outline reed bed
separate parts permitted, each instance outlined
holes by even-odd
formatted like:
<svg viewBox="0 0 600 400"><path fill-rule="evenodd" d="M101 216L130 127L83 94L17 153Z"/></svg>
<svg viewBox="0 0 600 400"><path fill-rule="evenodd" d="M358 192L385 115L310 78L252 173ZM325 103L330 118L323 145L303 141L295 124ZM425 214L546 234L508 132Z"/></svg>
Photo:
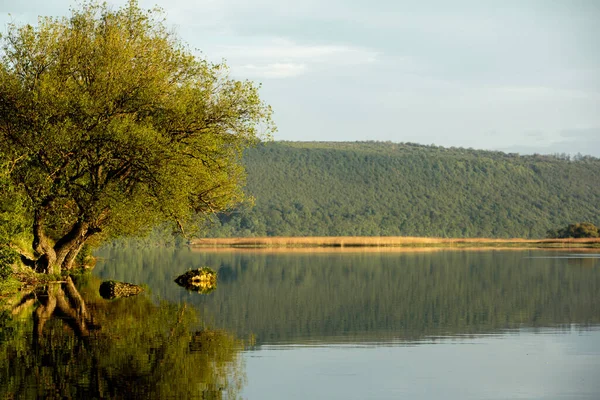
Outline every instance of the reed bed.
<svg viewBox="0 0 600 400"><path fill-rule="evenodd" d="M274 248L351 248L420 247L440 247L447 248L458 247L462 248L492 247L561 248L600 248L600 238L572 239L522 239L518 238L508 239L474 238L438 238L416 237L354 237L341 236L337 237L267 237L245 238L208 238L191 240L190 245L194 247Z"/></svg>
<svg viewBox="0 0 600 400"><path fill-rule="evenodd" d="M223 247L196 246L190 248L191 252L205 254L210 253L221 254L219 253L264 254L288 254L292 253L301 254L364 254L375 253L379 254L386 253L408 253L412 254L417 253L429 253L453 251L458 252L466 251L473 252L481 252L510 251L517 252L528 251L534 249L543 249L550 252L571 252L597 254L600 252L600 248L588 247L552 247L498 246L484 246L444 247L440 246L432 247L411 247L407 246L399 247L329 247Z"/></svg>

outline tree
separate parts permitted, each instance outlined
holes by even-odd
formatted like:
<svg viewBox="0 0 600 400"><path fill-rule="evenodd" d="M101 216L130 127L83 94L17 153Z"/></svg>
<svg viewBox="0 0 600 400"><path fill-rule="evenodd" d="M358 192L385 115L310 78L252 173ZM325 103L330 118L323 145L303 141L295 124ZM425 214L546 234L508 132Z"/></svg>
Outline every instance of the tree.
<svg viewBox="0 0 600 400"><path fill-rule="evenodd" d="M571 224L566 227L558 230L550 230L546 233L548 238L596 238L600 237L600 231L598 227L591 223L587 222Z"/></svg>
<svg viewBox="0 0 600 400"><path fill-rule="evenodd" d="M251 82L230 79L225 64L214 64L194 56L166 26L160 10L141 10L135 0L130 0L126 6L117 10L91 2L84 3L67 18L40 17L37 26L9 24L3 43L0 68L0 155L10 171L10 180L27 204L32 232L35 267L40 271L55 273L70 269L79 250L91 238L101 239L138 232L167 219L176 221L181 231L194 213L209 213L229 208L243 199L244 170L240 162L243 149L270 135L275 129L271 119L271 109L258 97L258 87Z"/></svg>
<svg viewBox="0 0 600 400"><path fill-rule="evenodd" d="M13 241L21 242L28 239L28 235L23 233L28 231L27 226L27 220L25 216L26 211L22 199L15 190L14 186L8 177L9 171L7 164L0 164L0 203L0 280L5 279L12 274L12 267L18 259L18 253L15 251Z"/></svg>

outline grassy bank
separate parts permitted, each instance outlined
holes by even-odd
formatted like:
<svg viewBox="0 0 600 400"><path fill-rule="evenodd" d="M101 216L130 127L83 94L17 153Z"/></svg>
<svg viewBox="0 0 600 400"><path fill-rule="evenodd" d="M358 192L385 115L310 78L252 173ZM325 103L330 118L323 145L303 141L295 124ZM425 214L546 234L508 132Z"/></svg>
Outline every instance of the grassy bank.
<svg viewBox="0 0 600 400"><path fill-rule="evenodd" d="M19 292L30 291L35 287L53 282L59 282L63 281L64 277L60 275L44 274L34 272L31 268L21 265L14 265L12 274L5 279L0 279L0 310L7 301L10 303L11 298Z"/></svg>
<svg viewBox="0 0 600 400"><path fill-rule="evenodd" d="M268 237L246 238L208 238L191 240L190 246L195 247L273 248L310 248L333 247L343 248L356 247L368 247L372 248L399 247L415 248L428 247L453 248L487 248L491 247L516 248L600 248L600 238L572 239L500 239L478 238L436 238L414 237L360 237L340 236L338 237Z"/></svg>
<svg viewBox="0 0 600 400"><path fill-rule="evenodd" d="M19 289L23 286L23 282L12 276L6 279L0 280L0 310L4 298L5 298L19 291Z"/></svg>

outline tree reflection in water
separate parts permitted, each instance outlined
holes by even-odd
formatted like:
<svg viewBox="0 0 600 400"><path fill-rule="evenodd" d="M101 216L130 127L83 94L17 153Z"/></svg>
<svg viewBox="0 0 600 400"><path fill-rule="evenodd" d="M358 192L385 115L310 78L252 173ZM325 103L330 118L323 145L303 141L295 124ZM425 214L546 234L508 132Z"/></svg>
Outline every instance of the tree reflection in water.
<svg viewBox="0 0 600 400"><path fill-rule="evenodd" d="M192 398L209 399L236 398L245 380L240 354L244 343L227 332L219 330L197 329L200 325L195 310L189 306L164 303L156 305L145 295L110 301L102 300L97 293L99 282L88 276L81 279L79 292L70 277L65 282L51 284L27 294L10 310L3 310L0 316L0 398Z"/></svg>

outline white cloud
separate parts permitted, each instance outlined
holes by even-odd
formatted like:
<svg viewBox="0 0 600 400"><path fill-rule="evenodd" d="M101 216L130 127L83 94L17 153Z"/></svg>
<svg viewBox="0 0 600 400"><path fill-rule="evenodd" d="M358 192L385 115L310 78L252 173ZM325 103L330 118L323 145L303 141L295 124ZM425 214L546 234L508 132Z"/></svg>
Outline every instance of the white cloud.
<svg viewBox="0 0 600 400"><path fill-rule="evenodd" d="M532 137L535 139L531 144L524 144L508 146L498 146L499 150L510 152L518 152L522 154L543 153L541 154L567 153L573 155L579 153L586 155L592 155L596 157L600 157L600 127L594 127L590 128L584 128L564 129L557 132L552 140L547 140L541 131L539 136Z"/></svg>
<svg viewBox="0 0 600 400"><path fill-rule="evenodd" d="M210 54L225 58L234 72L250 76L284 78L293 77L313 71L331 68L340 68L359 65L370 64L377 62L379 53L368 49L344 45L300 44L287 39L275 38L261 38L242 45L221 45L211 49Z"/></svg>
<svg viewBox="0 0 600 400"><path fill-rule="evenodd" d="M306 64L282 63L273 63L275 64L260 65L248 64L233 68L239 74L250 77L263 78L288 78L298 76L304 73L306 69Z"/></svg>
<svg viewBox="0 0 600 400"><path fill-rule="evenodd" d="M223 46L223 50L235 56L248 57L263 59L305 59L315 61L323 61L335 58L341 57L345 59L353 59L358 63L375 61L378 53L371 51L355 47L339 45L302 45L287 39L277 38L264 40L264 42L251 45Z"/></svg>
<svg viewBox="0 0 600 400"><path fill-rule="evenodd" d="M563 89L551 87L533 86L504 86L502 87L498 87L490 88L490 92L494 94L495 97L501 98L505 97L510 99L515 98L521 98L529 100L543 100L551 97L575 100L580 99L589 99L594 98L600 101L600 95L580 90Z"/></svg>

